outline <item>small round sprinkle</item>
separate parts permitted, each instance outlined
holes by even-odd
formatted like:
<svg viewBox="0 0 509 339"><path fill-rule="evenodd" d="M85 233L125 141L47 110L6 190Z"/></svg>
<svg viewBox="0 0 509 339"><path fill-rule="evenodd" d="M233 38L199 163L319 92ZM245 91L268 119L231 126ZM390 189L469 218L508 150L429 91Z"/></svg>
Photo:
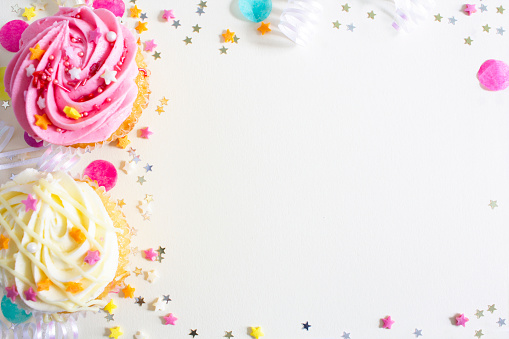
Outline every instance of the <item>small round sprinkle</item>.
<svg viewBox="0 0 509 339"><path fill-rule="evenodd" d="M65 68L65 72L68 72L70 70L67 68Z"/></svg>
<svg viewBox="0 0 509 339"><path fill-rule="evenodd" d="M51 73L53 73L54 70L51 66L49 69L48 67L48 72Z"/></svg>
<svg viewBox="0 0 509 339"><path fill-rule="evenodd" d="M114 42L116 40L117 36L116 32L110 31L106 34L106 40L109 42Z"/></svg>
<svg viewBox="0 0 509 339"><path fill-rule="evenodd" d="M57 132L61 132L62 131L61 128L57 128L56 130Z"/></svg>
<svg viewBox="0 0 509 339"><path fill-rule="evenodd" d="M46 80L47 78L47 77L44 73L41 77L42 80Z"/></svg>
<svg viewBox="0 0 509 339"><path fill-rule="evenodd" d="M81 17L80 13L79 15L78 13L76 16L77 19L80 19Z"/></svg>
<svg viewBox="0 0 509 339"><path fill-rule="evenodd" d="M79 52L78 55L78 56L83 57L84 55L84 53L83 52Z"/></svg>
<svg viewBox="0 0 509 339"><path fill-rule="evenodd" d="M122 66L123 63L120 61L116 64L119 66Z"/></svg>
<svg viewBox="0 0 509 339"><path fill-rule="evenodd" d="M77 40L75 38L72 38L71 40L74 44Z"/></svg>
<svg viewBox="0 0 509 339"><path fill-rule="evenodd" d="M88 112L83 112L83 116L87 117L88 116Z"/></svg>
<svg viewBox="0 0 509 339"><path fill-rule="evenodd" d="M108 102L111 102L112 100L112 99L108 97L109 98L106 98L107 103Z"/></svg>
<svg viewBox="0 0 509 339"><path fill-rule="evenodd" d="M49 58L49 60L54 60L55 56L54 58L54 55L50 55Z"/></svg>
<svg viewBox="0 0 509 339"><path fill-rule="evenodd" d="M64 66L68 67L70 64L70 63L66 61L65 63L64 61Z"/></svg>
<svg viewBox="0 0 509 339"><path fill-rule="evenodd" d="M103 89L102 88L98 88L97 92L100 93L104 92L103 91Z"/></svg>
<svg viewBox="0 0 509 339"><path fill-rule="evenodd" d="M38 246L35 242L31 242L29 243L28 243L26 248L28 252L33 253L37 252Z"/></svg>
<svg viewBox="0 0 509 339"><path fill-rule="evenodd" d="M56 86L59 82L58 79L54 79L53 82Z"/></svg>

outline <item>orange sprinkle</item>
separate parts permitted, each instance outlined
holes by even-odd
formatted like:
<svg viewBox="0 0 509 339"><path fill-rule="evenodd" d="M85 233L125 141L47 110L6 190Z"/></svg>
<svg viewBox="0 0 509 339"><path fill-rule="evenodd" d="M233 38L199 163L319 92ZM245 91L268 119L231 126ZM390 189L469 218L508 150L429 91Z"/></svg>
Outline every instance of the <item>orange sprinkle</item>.
<svg viewBox="0 0 509 339"><path fill-rule="evenodd" d="M3 249L8 249L9 247L9 238L4 236L5 235L0 235L0 250Z"/></svg>
<svg viewBox="0 0 509 339"><path fill-rule="evenodd" d="M35 114L35 118L36 120L35 125L39 127L44 130L47 130L48 126L48 125L52 125L46 114L41 115Z"/></svg>
<svg viewBox="0 0 509 339"><path fill-rule="evenodd" d="M66 292L70 292L74 294L75 294L84 290L81 282L68 282L67 285Z"/></svg>
<svg viewBox="0 0 509 339"><path fill-rule="evenodd" d="M51 282L49 278L45 278L47 279L42 280L38 283L37 284L37 291L40 291L49 290L50 287L52 283Z"/></svg>
<svg viewBox="0 0 509 339"><path fill-rule="evenodd" d="M81 243L85 241L86 240L86 236L85 235L81 230L76 227L73 227L69 233L69 234L76 242Z"/></svg>

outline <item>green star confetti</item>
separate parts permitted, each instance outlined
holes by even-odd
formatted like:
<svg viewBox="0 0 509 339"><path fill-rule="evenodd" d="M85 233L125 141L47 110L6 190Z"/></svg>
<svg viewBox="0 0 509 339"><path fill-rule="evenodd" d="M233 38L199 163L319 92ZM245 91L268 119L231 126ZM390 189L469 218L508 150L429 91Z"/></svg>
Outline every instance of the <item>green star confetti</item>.
<svg viewBox="0 0 509 339"><path fill-rule="evenodd" d="M347 2L345 5L342 5L342 11L349 12L349 8L350 10L351 8L348 4Z"/></svg>
<svg viewBox="0 0 509 339"><path fill-rule="evenodd" d="M153 56L155 60L160 59L161 52L157 52L157 51L151 56Z"/></svg>
<svg viewBox="0 0 509 339"><path fill-rule="evenodd" d="M470 36L468 38L464 38L465 44L471 45L473 41Z"/></svg>
<svg viewBox="0 0 509 339"><path fill-rule="evenodd" d="M227 54L227 52L228 48L226 48L223 44L222 48L219 49L221 53L219 54Z"/></svg>
<svg viewBox="0 0 509 339"><path fill-rule="evenodd" d="M186 45L191 44L192 44L192 38L186 36L186 37L187 38L182 41L185 42Z"/></svg>
<svg viewBox="0 0 509 339"><path fill-rule="evenodd" d="M368 18L369 19L373 19L373 20L375 19L375 15L376 15L373 11L373 9L371 12L367 12Z"/></svg>
<svg viewBox="0 0 509 339"><path fill-rule="evenodd" d="M342 24L337 20L334 22L332 22L333 26L333 28L339 29L339 26Z"/></svg>
<svg viewBox="0 0 509 339"><path fill-rule="evenodd" d="M484 32L490 33L489 32L489 30L492 28L487 24L483 26L482 25L483 31Z"/></svg>
<svg viewBox="0 0 509 339"><path fill-rule="evenodd" d="M437 15L434 15L435 19L435 21L441 22L441 21L443 18L440 14L439 12Z"/></svg>
<svg viewBox="0 0 509 339"><path fill-rule="evenodd" d="M193 32L195 32L199 33L201 28L203 28L198 25L197 23L195 26L192 26L193 30Z"/></svg>

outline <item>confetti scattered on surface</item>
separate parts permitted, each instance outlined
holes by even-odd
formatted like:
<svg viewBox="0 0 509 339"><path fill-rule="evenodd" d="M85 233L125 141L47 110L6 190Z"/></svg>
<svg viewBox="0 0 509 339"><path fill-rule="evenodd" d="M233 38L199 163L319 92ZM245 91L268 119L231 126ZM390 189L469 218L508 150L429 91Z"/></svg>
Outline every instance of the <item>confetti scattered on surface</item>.
<svg viewBox="0 0 509 339"><path fill-rule="evenodd" d="M151 248L148 249L143 251L145 258L146 259L150 261L155 261L156 256L157 258L157 253Z"/></svg>
<svg viewBox="0 0 509 339"><path fill-rule="evenodd" d="M227 50L229 49L224 46L221 46L223 47L219 49L221 55L222 54L227 54Z"/></svg>
<svg viewBox="0 0 509 339"><path fill-rule="evenodd" d="M144 33L142 32L148 31L147 25L149 24L146 22L144 22L138 21L137 26L136 25L135 29L138 33L139 34Z"/></svg>
<svg viewBox="0 0 509 339"><path fill-rule="evenodd" d="M422 336L422 330L420 330L416 328L414 332L413 333L415 336L417 338L421 336Z"/></svg>
<svg viewBox="0 0 509 339"><path fill-rule="evenodd" d="M189 335L193 337L191 338L195 338L195 336L198 336L197 329L192 330L191 328Z"/></svg>
<svg viewBox="0 0 509 339"><path fill-rule="evenodd" d="M122 332L120 327L119 326L115 326L117 327L110 328L110 333L109 337L111 337L117 339L122 335L123 335L123 332Z"/></svg>
<svg viewBox="0 0 509 339"><path fill-rule="evenodd" d="M373 9L372 11L367 13L368 17L368 19L370 19L374 20L376 15L376 13L374 13Z"/></svg>
<svg viewBox="0 0 509 339"><path fill-rule="evenodd" d="M464 11L467 15L471 16L470 15L477 12L476 6L471 4L466 4L465 7Z"/></svg>
<svg viewBox="0 0 509 339"><path fill-rule="evenodd" d="M142 184L146 182L146 181L144 177L145 176L138 176L138 178L137 182L141 185L144 185Z"/></svg>
<svg viewBox="0 0 509 339"><path fill-rule="evenodd" d="M173 14L173 10L163 10L163 13L162 18L166 20L167 21L172 20L170 19L175 19L175 15Z"/></svg>
<svg viewBox="0 0 509 339"><path fill-rule="evenodd" d="M222 34L225 43L229 42L233 42L233 38L235 34L235 32L231 32L228 28L226 32Z"/></svg>
<svg viewBox="0 0 509 339"><path fill-rule="evenodd" d="M176 27L174 28L177 29L180 25L181 27L180 20L173 20L173 22L172 26Z"/></svg>
<svg viewBox="0 0 509 339"><path fill-rule="evenodd" d="M500 327L504 326L505 324L506 326L506 319L499 318L499 321L498 319L497 323L499 326Z"/></svg>
<svg viewBox="0 0 509 339"><path fill-rule="evenodd" d="M159 277L159 276L158 272L154 270L149 270L151 271L146 272L145 280L146 280L151 283L154 283Z"/></svg>
<svg viewBox="0 0 509 339"><path fill-rule="evenodd" d="M150 127L140 128L139 133L140 137L145 139L149 139L149 137L154 133L148 129Z"/></svg>
<svg viewBox="0 0 509 339"><path fill-rule="evenodd" d="M135 6L129 9L130 13L130 17L133 18L139 18L142 11L142 10L137 7L137 5L135 5Z"/></svg>
<svg viewBox="0 0 509 339"><path fill-rule="evenodd" d="M391 329L393 324L396 322L391 319L391 316L387 316L387 317L382 319L383 325L382 327L385 329Z"/></svg>
<svg viewBox="0 0 509 339"><path fill-rule="evenodd" d="M478 79L482 86L488 90L493 91L497 91L505 89L509 86L509 66L505 62L491 59L484 62L481 66L477 74ZM490 207L496 207L496 201L490 200Z"/></svg>
<svg viewBox="0 0 509 339"><path fill-rule="evenodd" d="M333 28L339 29L339 28L341 24L337 19L335 22L332 22L333 26Z"/></svg>
<svg viewBox="0 0 509 339"><path fill-rule="evenodd" d="M251 327L251 329L250 336L251 336L256 339L260 339L259 338L264 336L264 334L261 328L262 327Z"/></svg>
<svg viewBox="0 0 509 339"><path fill-rule="evenodd" d="M169 315L163 317L165 321L165 325L175 325L175 323L178 319L171 313L167 314Z"/></svg>
<svg viewBox="0 0 509 339"><path fill-rule="evenodd" d="M304 329L308 331L310 330L308 329L312 326L308 323L310 322L305 322L307 323L302 323L303 327L301 328Z"/></svg>
<svg viewBox="0 0 509 339"><path fill-rule="evenodd" d="M145 303L144 298L140 296L140 297L135 298L135 303L139 305L140 306L141 306Z"/></svg>
<svg viewBox="0 0 509 339"><path fill-rule="evenodd" d="M342 7L342 11L346 12L350 12L349 11L351 8L348 4L347 2L345 5L341 5Z"/></svg>
<svg viewBox="0 0 509 339"><path fill-rule="evenodd" d="M488 305L488 307L487 311L491 313L492 314L497 310L495 306L495 304L491 305Z"/></svg>
<svg viewBox="0 0 509 339"><path fill-rule="evenodd" d="M94 8L104 8L110 10L114 15L118 17L122 17L125 12L125 5L123 1L121 0L94 0L93 4Z"/></svg>
<svg viewBox="0 0 509 339"><path fill-rule="evenodd" d="M14 20L6 23L0 30L0 44L7 50L11 52L19 52L19 42L22 34L28 26L27 22L20 20ZM2 83L3 86L3 80Z"/></svg>
<svg viewBox="0 0 509 339"><path fill-rule="evenodd" d="M110 299L109 303L103 308L104 310L105 311L109 313L110 314L112 314L114 309L118 308L117 307L113 301L113 299Z"/></svg>
<svg viewBox="0 0 509 339"><path fill-rule="evenodd" d="M90 163L85 169L83 173L84 176L88 176L91 180L96 181L98 185L104 187L106 191L110 190L116 185L118 177L117 171L114 165L110 162L103 160L97 160Z"/></svg>
<svg viewBox="0 0 509 339"><path fill-rule="evenodd" d="M36 16L35 9L34 7L28 7L30 8L25 8L25 10L23 14L21 15L24 17L29 21Z"/></svg>
<svg viewBox="0 0 509 339"><path fill-rule="evenodd" d="M199 33L201 28L203 28L198 25L197 23L195 26L192 26L193 30L193 34L195 32Z"/></svg>
<svg viewBox="0 0 509 339"><path fill-rule="evenodd" d="M341 337L344 339L351 339L350 337L350 333L344 332L343 333Z"/></svg>
<svg viewBox="0 0 509 339"><path fill-rule="evenodd" d="M134 296L135 288L134 288L129 285L127 285L123 290L122 288L123 295L124 293L124 298L134 298Z"/></svg>
<svg viewBox="0 0 509 339"><path fill-rule="evenodd" d="M187 36L185 37L187 38L182 41L185 42L186 45L192 44L192 38Z"/></svg>
<svg viewBox="0 0 509 339"><path fill-rule="evenodd" d="M435 19L435 21L441 22L441 21L443 18L440 14L439 12L437 15L434 15Z"/></svg>
<svg viewBox="0 0 509 339"><path fill-rule="evenodd" d="M470 320L464 316L466 315L463 314L459 314L461 315L456 316L456 326L461 326L465 327L467 322Z"/></svg>
<svg viewBox="0 0 509 339"><path fill-rule="evenodd" d="M156 60L160 58L161 53L156 51L152 56L154 57L154 60Z"/></svg>
<svg viewBox="0 0 509 339"><path fill-rule="evenodd" d="M270 25L270 23L266 23L262 22L260 26L259 26L257 30L263 35L264 35L269 32L271 32Z"/></svg>
<svg viewBox="0 0 509 339"><path fill-rule="evenodd" d="M475 314L477 318L478 319L482 317L484 317L484 313L483 312L485 311L481 310L477 310Z"/></svg>
<svg viewBox="0 0 509 339"><path fill-rule="evenodd" d="M234 331L225 331L225 333L224 337L227 338L232 338L235 336L231 333Z"/></svg>
<svg viewBox="0 0 509 339"><path fill-rule="evenodd" d="M471 45L473 41L470 36L466 38L464 38L465 44L470 45Z"/></svg>
<svg viewBox="0 0 509 339"><path fill-rule="evenodd" d="M505 9L504 10L503 6L498 6L500 7L496 7L497 11L497 13L503 14L503 13Z"/></svg>
<svg viewBox="0 0 509 339"><path fill-rule="evenodd" d="M166 303L164 301L161 297L158 297L152 304L154 311L164 311L166 307Z"/></svg>
<svg viewBox="0 0 509 339"><path fill-rule="evenodd" d="M145 46L144 50L148 52L152 52L155 47L157 47L157 43L156 45L153 39L151 40L149 40L145 42Z"/></svg>
<svg viewBox="0 0 509 339"><path fill-rule="evenodd" d="M124 149L130 144L130 139L129 141L127 134L126 136L119 138L118 137L117 147Z"/></svg>
<svg viewBox="0 0 509 339"><path fill-rule="evenodd" d="M476 330L476 332L474 336L478 338L480 338L485 334L481 331L483 330Z"/></svg>

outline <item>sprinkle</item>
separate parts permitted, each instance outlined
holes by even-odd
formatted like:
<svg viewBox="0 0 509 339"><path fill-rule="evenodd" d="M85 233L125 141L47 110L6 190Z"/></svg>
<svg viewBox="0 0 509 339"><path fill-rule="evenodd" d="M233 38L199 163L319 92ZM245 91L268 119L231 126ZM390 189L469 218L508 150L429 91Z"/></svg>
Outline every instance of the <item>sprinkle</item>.
<svg viewBox="0 0 509 339"><path fill-rule="evenodd" d="M70 292L74 294L78 293L84 290L82 283L78 282L68 282L67 285L65 292Z"/></svg>
<svg viewBox="0 0 509 339"><path fill-rule="evenodd" d="M199 33L201 28L203 28L198 25L197 23L195 26L192 26L193 30L193 34L195 32Z"/></svg>
<svg viewBox="0 0 509 339"><path fill-rule="evenodd" d="M420 330L416 328L413 334L416 336L417 339L419 336L422 336L422 330Z"/></svg>
<svg viewBox="0 0 509 339"><path fill-rule="evenodd" d="M483 332L482 334L482 328L481 330L477 330L474 332L476 332L474 336L480 339L484 334Z"/></svg>
<svg viewBox="0 0 509 339"><path fill-rule="evenodd" d="M148 52L152 52L155 47L157 47L157 44L154 43L154 39L150 40L144 42L145 46L144 50Z"/></svg>
<svg viewBox="0 0 509 339"><path fill-rule="evenodd" d="M152 169L153 165L149 165L147 162L147 165L143 168L145 169L147 173L152 171Z"/></svg>
<svg viewBox="0 0 509 339"><path fill-rule="evenodd" d="M137 169L136 163L132 161L123 161L120 169L126 174L128 175L133 172Z"/></svg>
<svg viewBox="0 0 509 339"><path fill-rule="evenodd" d="M172 313L171 313L166 316L163 317L165 321L165 325L175 325L176 320L178 320L178 318L174 317Z"/></svg>
<svg viewBox="0 0 509 339"><path fill-rule="evenodd" d="M264 336L264 334L261 328L262 327L251 327L251 331L250 336L255 337L253 338L259 339L259 338Z"/></svg>
<svg viewBox="0 0 509 339"><path fill-rule="evenodd" d="M127 285L122 291L124 294L124 298L134 298L134 296L135 288L134 288L129 285Z"/></svg>
<svg viewBox="0 0 509 339"><path fill-rule="evenodd" d="M130 17L135 18L139 18L142 11L142 10L137 7L137 5L133 6L135 7L130 8Z"/></svg>
<svg viewBox="0 0 509 339"><path fill-rule="evenodd" d="M162 18L168 21L175 18L175 15L173 14L173 10L163 10L164 12L162 16Z"/></svg>
<svg viewBox="0 0 509 339"><path fill-rule="evenodd" d="M180 20L173 20L173 22L172 26L176 27L174 28L177 29L180 25L181 27Z"/></svg>
<svg viewBox="0 0 509 339"><path fill-rule="evenodd" d="M13 286L5 288L6 292L7 299L8 298L10 298L12 302L16 302L15 301L16 298L19 294L15 285L13 285Z"/></svg>
<svg viewBox="0 0 509 339"><path fill-rule="evenodd" d="M92 41L97 44L99 38L101 37L102 33L99 27L96 27L96 29L89 31L89 40Z"/></svg>
<svg viewBox="0 0 509 339"><path fill-rule="evenodd" d="M34 253L36 252L38 248L38 244L34 242L31 242L27 244L26 248L29 253Z"/></svg>
<svg viewBox="0 0 509 339"><path fill-rule="evenodd" d="M382 319L383 324L383 328L387 329L391 329L392 325L396 322L391 319L391 316L387 316L386 318Z"/></svg>
<svg viewBox="0 0 509 339"><path fill-rule="evenodd" d="M229 42L233 42L233 37L235 36L235 32L231 32L228 28L226 32L222 34L225 43Z"/></svg>
<svg viewBox="0 0 509 339"><path fill-rule="evenodd" d="M464 314L459 314L461 315L456 316L456 326L461 326L465 327L466 323L466 322L470 321L468 320L470 319L466 318Z"/></svg>
<svg viewBox="0 0 509 339"><path fill-rule="evenodd" d="M24 17L29 21L34 17L36 16L35 9L34 7L30 7L30 8L25 7L25 10L23 14L21 15Z"/></svg>
<svg viewBox="0 0 509 339"><path fill-rule="evenodd" d="M160 255L165 254L165 248L162 248L160 245L158 250L156 250Z"/></svg>
<svg viewBox="0 0 509 339"><path fill-rule="evenodd" d="M49 278L45 278L47 279L42 280L37 283L37 291L42 291L49 290L51 285L51 282Z"/></svg>
<svg viewBox="0 0 509 339"><path fill-rule="evenodd" d="M114 31L109 31L106 35L106 39L108 42L112 42L116 41L117 35Z"/></svg>
<svg viewBox="0 0 509 339"><path fill-rule="evenodd" d="M490 203L487 205L490 206L492 210L496 207L498 207L496 199L495 201L491 200L490 199Z"/></svg>
<svg viewBox="0 0 509 339"><path fill-rule="evenodd" d="M148 335L147 337L143 332L139 331L136 331L138 332L134 335L134 339L148 339Z"/></svg>
<svg viewBox="0 0 509 339"><path fill-rule="evenodd" d="M114 315L112 314L108 314L105 316L105 320L106 318L108 322L113 321L114 321Z"/></svg>
<svg viewBox="0 0 509 339"><path fill-rule="evenodd" d="M28 300L35 302L38 300L36 300L37 292L34 291L32 287L29 288L29 289L23 292L25 296L25 299Z"/></svg>
<svg viewBox="0 0 509 339"><path fill-rule="evenodd" d="M475 5L467 4L466 3L464 11L467 15L471 16L470 15L477 12L476 6Z"/></svg>
<svg viewBox="0 0 509 339"><path fill-rule="evenodd" d="M129 141L127 134L126 136L119 138L118 137L117 147L124 149L130 144L130 139Z"/></svg>
<svg viewBox="0 0 509 339"><path fill-rule="evenodd" d="M497 11L496 13L498 13L503 14L503 13L505 9L504 10L503 6L499 6L501 7L496 7Z"/></svg>
<svg viewBox="0 0 509 339"><path fill-rule="evenodd" d="M33 64L30 64L26 69L27 77L31 77L35 71L35 68Z"/></svg>
<svg viewBox="0 0 509 339"><path fill-rule="evenodd" d="M206 1L202 1L202 0L199 2L201 3L197 5L202 8L207 7L206 3L208 2Z"/></svg>
<svg viewBox="0 0 509 339"><path fill-rule="evenodd" d="M77 119L81 118L81 114L74 108L73 107L65 106L64 110L63 110L67 117L70 118L77 120Z"/></svg>
<svg viewBox="0 0 509 339"><path fill-rule="evenodd" d="M344 339L351 339L350 337L350 333L348 333L344 331L342 336L340 336Z"/></svg>
<svg viewBox="0 0 509 339"><path fill-rule="evenodd" d="M115 326L117 327L110 328L110 333L109 337L117 339L122 335L123 335L123 332L122 332L120 327L119 326Z"/></svg>
<svg viewBox="0 0 509 339"><path fill-rule="evenodd" d="M108 303L103 309L110 314L112 314L112 311L118 307L114 304L114 303L112 299L110 299L110 301Z"/></svg>
<svg viewBox="0 0 509 339"><path fill-rule="evenodd" d="M145 22L138 21L137 26L135 28L138 33L139 34L143 33L143 32L148 30L147 26L148 24L149 23Z"/></svg>
<svg viewBox="0 0 509 339"><path fill-rule="evenodd" d="M234 331L225 331L225 335L222 337L228 338L232 338L234 337L232 333Z"/></svg>
<svg viewBox="0 0 509 339"><path fill-rule="evenodd" d="M100 259L100 253L98 250L94 251L89 250L86 256L83 261L92 266L96 264Z"/></svg>
<svg viewBox="0 0 509 339"><path fill-rule="evenodd" d="M154 282L159 278L159 274L154 270L150 270L152 271L144 272L146 273L145 280L149 282L149 283L153 283Z"/></svg>
<svg viewBox="0 0 509 339"><path fill-rule="evenodd" d="M349 8L350 10L351 8L348 4L347 2L345 5L341 5L342 7L342 11L349 12Z"/></svg>
<svg viewBox="0 0 509 339"><path fill-rule="evenodd" d="M69 70L69 74L72 80L80 80L80 75L81 69L77 68L78 67L73 67L73 68Z"/></svg>
<svg viewBox="0 0 509 339"><path fill-rule="evenodd" d="M20 201L25 205L25 212L27 212L30 210L36 211L36 205L38 201L37 199L33 198L31 194L28 194L27 198L28 199Z"/></svg>
<svg viewBox="0 0 509 339"><path fill-rule="evenodd" d="M143 138L147 139L154 133L148 129L150 128L148 127L144 127L146 128L143 128L139 130L140 134L140 137Z"/></svg>
<svg viewBox="0 0 509 339"><path fill-rule="evenodd" d="M35 124L37 126L44 130L47 130L48 126L48 125L52 125L52 124L48 119L46 114L40 115L35 114L36 121Z"/></svg>
<svg viewBox="0 0 509 339"><path fill-rule="evenodd" d="M164 311L166 306L166 304L162 298L160 297L158 297L152 304L153 308L154 306L154 311Z"/></svg>
<svg viewBox="0 0 509 339"><path fill-rule="evenodd" d="M185 37L187 38L182 41L186 43L186 45L191 44L192 44L192 38L187 36Z"/></svg>
<svg viewBox="0 0 509 339"><path fill-rule="evenodd" d="M111 82L115 82L117 81L116 77L117 71L111 70L106 69L102 76L100 77L103 78L105 80L105 84L109 86Z"/></svg>
<svg viewBox="0 0 509 339"><path fill-rule="evenodd" d="M10 107L9 102L7 101L3 101L2 107L4 107L4 109L8 109L6 108Z"/></svg>
<svg viewBox="0 0 509 339"><path fill-rule="evenodd" d="M163 301L165 301L167 303L171 301L170 296L171 295L163 295Z"/></svg>
<svg viewBox="0 0 509 339"><path fill-rule="evenodd" d="M260 26L257 30L261 32L262 35L264 35L272 30L270 28L270 23L266 23L262 22Z"/></svg>
<svg viewBox="0 0 509 339"><path fill-rule="evenodd" d="M45 50L41 49L39 45L40 44L36 44L35 48L29 48L29 49L31 53L30 60L35 60L33 59L41 60L42 56L45 54Z"/></svg>
<svg viewBox="0 0 509 339"><path fill-rule="evenodd" d="M77 243L81 243L85 241L86 240L86 236L85 235L80 229L75 226L74 226L69 233L69 234Z"/></svg>
<svg viewBox="0 0 509 339"><path fill-rule="evenodd" d="M150 261L154 261L157 255L157 253L151 248L147 250L143 250L143 252L145 255L145 259L149 260Z"/></svg>
<svg viewBox="0 0 509 339"><path fill-rule="evenodd" d="M46 105L44 97L40 96L37 101L37 103L38 107L42 110L47 107L46 106Z"/></svg>
<svg viewBox="0 0 509 339"><path fill-rule="evenodd" d="M496 323L500 326L499 327L505 326L503 325L506 325L506 319L503 319L499 317L499 319Z"/></svg>
<svg viewBox="0 0 509 339"><path fill-rule="evenodd" d="M160 58L161 52L154 51L156 52L152 55L154 58L156 60Z"/></svg>
<svg viewBox="0 0 509 339"><path fill-rule="evenodd" d="M198 7L196 12L194 13L200 14L198 15L202 16L200 15L205 13L202 7Z"/></svg>
<svg viewBox="0 0 509 339"><path fill-rule="evenodd" d="M13 20L6 23L1 27L0 32L0 44L7 50L11 52L19 52L19 43L22 34L28 26L28 23L22 20Z"/></svg>

